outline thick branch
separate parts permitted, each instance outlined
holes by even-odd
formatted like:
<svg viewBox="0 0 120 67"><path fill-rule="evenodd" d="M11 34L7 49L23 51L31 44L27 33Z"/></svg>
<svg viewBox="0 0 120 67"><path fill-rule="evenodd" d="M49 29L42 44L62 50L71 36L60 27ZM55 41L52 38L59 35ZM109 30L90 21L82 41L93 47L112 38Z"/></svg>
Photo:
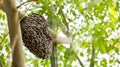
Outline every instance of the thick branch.
<svg viewBox="0 0 120 67"><path fill-rule="evenodd" d="M7 16L8 24L9 31L10 39L11 46L13 46L13 42L14 42L15 35L18 35L18 37L16 41L14 50L12 55L12 59L13 63L12 61L12 67L25 67L24 62L24 57L23 52L22 48L23 50L22 43L21 33L20 26L18 16L18 12L16 7L15 2L14 0L3 0L3 2L4 10Z"/></svg>
<svg viewBox="0 0 120 67"><path fill-rule="evenodd" d="M0 9L3 10L3 5L1 0L0 1Z"/></svg>

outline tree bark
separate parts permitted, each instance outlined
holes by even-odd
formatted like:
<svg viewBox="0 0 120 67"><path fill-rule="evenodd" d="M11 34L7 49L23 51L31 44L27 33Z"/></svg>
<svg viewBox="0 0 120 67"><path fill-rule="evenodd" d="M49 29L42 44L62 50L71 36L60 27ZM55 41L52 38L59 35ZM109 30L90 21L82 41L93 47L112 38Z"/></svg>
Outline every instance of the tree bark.
<svg viewBox="0 0 120 67"><path fill-rule="evenodd" d="M2 61L0 61L0 67L3 67Z"/></svg>
<svg viewBox="0 0 120 67"><path fill-rule="evenodd" d="M58 61L57 48L57 43L53 43L52 48L52 54L50 60L51 58L51 67L58 67Z"/></svg>
<svg viewBox="0 0 120 67"><path fill-rule="evenodd" d="M12 67L25 67L24 60L23 50L22 43L21 31L19 21L18 12L15 4L15 0L3 0L3 4L4 10L7 16L8 24L10 39L11 48L12 46L16 46L11 50L13 50L12 57ZM16 35L17 35L17 36L16 40L14 39ZM14 44L14 40L15 41L16 41L14 45L13 42Z"/></svg>
<svg viewBox="0 0 120 67"><path fill-rule="evenodd" d="M58 50L57 46L57 42L53 42L52 47L52 53L50 59L51 63L51 67L58 67L58 57L57 50ZM53 34L51 36L54 38L56 38L57 35L54 33L55 27L56 24L54 23L52 19L53 19L52 16L47 17L51 20L50 21L49 23L51 24L49 24L52 30L53 31L49 31Z"/></svg>

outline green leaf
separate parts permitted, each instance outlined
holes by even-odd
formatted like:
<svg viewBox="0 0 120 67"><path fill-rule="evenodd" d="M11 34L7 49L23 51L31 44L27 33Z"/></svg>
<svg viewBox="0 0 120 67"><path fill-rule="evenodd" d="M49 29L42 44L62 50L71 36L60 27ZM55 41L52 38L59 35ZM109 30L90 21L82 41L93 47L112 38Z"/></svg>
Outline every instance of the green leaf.
<svg viewBox="0 0 120 67"><path fill-rule="evenodd" d="M107 67L107 60L104 58L101 62L101 64L103 67Z"/></svg>
<svg viewBox="0 0 120 67"><path fill-rule="evenodd" d="M3 48L4 47L0 45L0 52Z"/></svg>
<svg viewBox="0 0 120 67"><path fill-rule="evenodd" d="M114 59L110 59L109 62L111 65L114 61Z"/></svg>
<svg viewBox="0 0 120 67"><path fill-rule="evenodd" d="M82 56L83 58L84 54L85 53L80 52L80 56Z"/></svg>
<svg viewBox="0 0 120 67"><path fill-rule="evenodd" d="M89 47L87 50L87 54L90 55L92 51Z"/></svg>

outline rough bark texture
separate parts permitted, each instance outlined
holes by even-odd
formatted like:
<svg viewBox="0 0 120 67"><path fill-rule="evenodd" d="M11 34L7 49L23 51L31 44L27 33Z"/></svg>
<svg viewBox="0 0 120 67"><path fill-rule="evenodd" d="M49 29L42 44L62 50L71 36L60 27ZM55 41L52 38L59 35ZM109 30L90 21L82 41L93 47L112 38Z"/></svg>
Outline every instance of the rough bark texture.
<svg viewBox="0 0 120 67"><path fill-rule="evenodd" d="M17 39L15 43L15 47L12 55L12 67L25 67L24 63L24 59L23 50L21 49L23 49L22 45L22 41L21 34L20 26L18 18L18 12L16 8L15 1L16 0L3 0L3 2L4 10L7 16L8 24L9 31L10 39L11 46L13 46L15 36L17 35Z"/></svg>

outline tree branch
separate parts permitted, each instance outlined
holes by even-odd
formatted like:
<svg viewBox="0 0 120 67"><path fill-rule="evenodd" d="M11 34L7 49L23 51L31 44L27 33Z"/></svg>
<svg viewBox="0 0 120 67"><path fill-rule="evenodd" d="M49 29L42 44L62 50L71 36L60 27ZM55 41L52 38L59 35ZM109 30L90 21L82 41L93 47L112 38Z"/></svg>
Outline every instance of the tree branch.
<svg viewBox="0 0 120 67"><path fill-rule="evenodd" d="M57 48L57 43L53 43L52 48L52 54L50 58L51 60L51 67L58 67L58 61Z"/></svg>
<svg viewBox="0 0 120 67"><path fill-rule="evenodd" d="M117 58L116 61L117 62L120 64L120 62Z"/></svg>
<svg viewBox="0 0 120 67"><path fill-rule="evenodd" d="M27 1L22 3L18 6L16 7L19 8L23 5L30 2L34 2L38 0L27 0Z"/></svg>
<svg viewBox="0 0 120 67"><path fill-rule="evenodd" d="M15 34L16 36L18 32L18 36L16 37L18 37L15 44L16 44L12 55L12 67L25 67L24 60L23 49L22 44L22 40L20 27L18 13L15 3L15 1L13 0L3 0L3 4L6 15L7 15L8 24L10 39L10 43L12 47L13 45L13 41L14 43Z"/></svg>
<svg viewBox="0 0 120 67"><path fill-rule="evenodd" d="M92 46L92 56L90 62L90 67L94 67L94 63L95 55L95 49L93 45Z"/></svg>
<svg viewBox="0 0 120 67"><path fill-rule="evenodd" d="M72 42L72 38L70 37L63 37L58 35L50 28L48 28L49 31L52 38L54 42L58 43L67 44L71 44Z"/></svg>
<svg viewBox="0 0 120 67"><path fill-rule="evenodd" d="M66 34L70 33L69 32L69 28L68 23L64 14L62 10L62 8L58 3L58 7L60 8L60 11L62 15L64 23L67 28L67 30Z"/></svg>
<svg viewBox="0 0 120 67"><path fill-rule="evenodd" d="M73 54L75 55L79 62L80 66L84 67L84 65L81 60L75 52L73 48L72 49L72 45L71 43L70 47Z"/></svg>
<svg viewBox="0 0 120 67"><path fill-rule="evenodd" d="M3 5L1 1L0 2L0 9L3 10Z"/></svg>
<svg viewBox="0 0 120 67"><path fill-rule="evenodd" d="M80 66L84 67L84 65L81 60L78 56L74 51L74 50L71 49L73 53L77 58L79 62Z"/></svg>
<svg viewBox="0 0 120 67"><path fill-rule="evenodd" d="M51 63L51 67L58 67L58 58L57 51L58 47L57 49L57 43L55 42L53 42L52 47L52 53L50 59ZM51 28L52 29L48 28L50 32L51 37L52 35L53 41L55 37L56 38L57 35L56 35L54 31L55 29L54 25L55 27L55 25L52 19L52 16L50 16L48 17L52 20L50 21L51 25L50 23Z"/></svg>
<svg viewBox="0 0 120 67"><path fill-rule="evenodd" d="M2 44L8 35L8 33L6 34L5 35L2 39L0 43L0 46Z"/></svg>
<svg viewBox="0 0 120 67"><path fill-rule="evenodd" d="M2 61L0 59L0 67L3 67Z"/></svg>
<svg viewBox="0 0 120 67"><path fill-rule="evenodd" d="M15 48L18 37L17 38L18 34L16 34L14 40L12 44L11 52L9 53L8 58L7 67L10 67L10 58L13 53L13 52Z"/></svg>

